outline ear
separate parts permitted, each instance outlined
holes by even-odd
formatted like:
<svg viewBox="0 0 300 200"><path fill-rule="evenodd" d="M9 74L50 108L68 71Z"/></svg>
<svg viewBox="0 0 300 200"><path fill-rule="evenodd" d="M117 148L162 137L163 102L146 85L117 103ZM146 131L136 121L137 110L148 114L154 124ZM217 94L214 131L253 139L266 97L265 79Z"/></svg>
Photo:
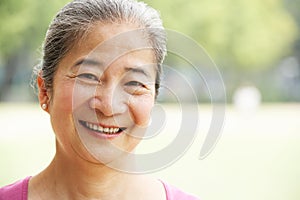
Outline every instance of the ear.
<svg viewBox="0 0 300 200"><path fill-rule="evenodd" d="M47 105L46 109L43 109L47 112L50 112L48 111L49 107L49 102L50 98L48 90L46 89L44 79L42 78L40 72L37 77L38 92L38 96L40 105L45 104Z"/></svg>

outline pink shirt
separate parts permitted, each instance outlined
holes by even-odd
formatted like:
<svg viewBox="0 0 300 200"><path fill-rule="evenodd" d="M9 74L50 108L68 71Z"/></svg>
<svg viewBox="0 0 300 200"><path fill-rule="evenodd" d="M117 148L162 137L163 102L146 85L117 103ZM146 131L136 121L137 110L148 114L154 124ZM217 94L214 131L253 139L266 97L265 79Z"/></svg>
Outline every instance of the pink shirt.
<svg viewBox="0 0 300 200"><path fill-rule="evenodd" d="M184 192L177 188L162 181L161 182L163 183L166 193L167 200L199 200L199 198L197 198L197 197L190 194Z"/></svg>
<svg viewBox="0 0 300 200"><path fill-rule="evenodd" d="M28 192L28 187L29 179L32 177L28 177L24 179L10 185L5 186L1 188L0 189L0 200L27 200ZM182 191L176 188L161 181L163 183L166 193L167 200L199 200L198 198L189 194L185 193Z"/></svg>
<svg viewBox="0 0 300 200"><path fill-rule="evenodd" d="M32 177L28 177L24 179L16 182L12 184L0 188L0 200L27 200L28 192L28 187L29 179Z"/></svg>

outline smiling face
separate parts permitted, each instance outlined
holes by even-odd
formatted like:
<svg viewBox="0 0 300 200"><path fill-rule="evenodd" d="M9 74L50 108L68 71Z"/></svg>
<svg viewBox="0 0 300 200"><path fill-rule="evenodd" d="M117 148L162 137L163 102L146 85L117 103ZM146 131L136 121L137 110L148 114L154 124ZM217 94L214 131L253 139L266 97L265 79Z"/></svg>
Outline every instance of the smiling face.
<svg viewBox="0 0 300 200"><path fill-rule="evenodd" d="M56 135L58 148L59 148L69 155L77 155L82 158L91 162L109 163L126 152L131 152L136 147L144 133L147 126L155 98L155 89L156 69L154 53L141 31L134 31L137 27L131 24L96 24L90 30L83 40L79 41L60 62L54 77L53 87L53 91L50 95L50 103L48 112L50 113L52 126Z"/></svg>

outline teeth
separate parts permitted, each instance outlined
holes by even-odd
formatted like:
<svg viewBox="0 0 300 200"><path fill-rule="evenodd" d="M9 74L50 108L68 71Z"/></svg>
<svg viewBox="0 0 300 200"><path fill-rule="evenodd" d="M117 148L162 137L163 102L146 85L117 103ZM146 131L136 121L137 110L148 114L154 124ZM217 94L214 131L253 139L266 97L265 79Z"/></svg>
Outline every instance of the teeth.
<svg viewBox="0 0 300 200"><path fill-rule="evenodd" d="M117 128L104 128L104 127L93 124L86 122L85 123L86 127L87 127L92 130L105 133L106 134L114 134L116 133L121 129Z"/></svg>
<svg viewBox="0 0 300 200"><path fill-rule="evenodd" d="M114 128L110 128L110 132L109 130L110 133L114 133Z"/></svg>
<svg viewBox="0 0 300 200"><path fill-rule="evenodd" d="M95 130L99 130L98 129L97 125L93 125L93 129Z"/></svg>
<svg viewBox="0 0 300 200"><path fill-rule="evenodd" d="M104 128L103 132L109 132L109 128Z"/></svg>

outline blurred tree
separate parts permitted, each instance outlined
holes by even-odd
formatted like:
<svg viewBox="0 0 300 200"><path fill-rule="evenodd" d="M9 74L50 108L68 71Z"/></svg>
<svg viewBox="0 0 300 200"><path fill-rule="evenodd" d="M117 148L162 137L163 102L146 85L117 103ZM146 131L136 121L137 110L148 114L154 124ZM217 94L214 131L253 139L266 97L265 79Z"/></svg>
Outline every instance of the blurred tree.
<svg viewBox="0 0 300 200"><path fill-rule="evenodd" d="M4 77L0 86L0 101L9 89L15 73L18 67L27 67L23 65L28 64L24 58L32 57L33 53L41 43L46 31L48 25L51 19L58 9L60 7L68 1L64 0L53 0L49 1L43 0L1 0L0 3L0 56L1 62L0 67L3 67L2 72L5 73L1 76Z"/></svg>
<svg viewBox="0 0 300 200"><path fill-rule="evenodd" d="M300 0L285 0L285 4L288 9L294 18L298 25L299 28L300 26L300 14L299 10L300 6ZM294 44L294 53L297 58L298 58L300 64L300 37L298 37L298 39ZM300 35L298 32L299 35L298 36Z"/></svg>
<svg viewBox="0 0 300 200"><path fill-rule="evenodd" d="M233 70L256 71L270 67L280 59L292 51L300 50L299 45L292 49L292 45L297 37L297 26L290 14L286 10L283 4L283 0L254 0L250 1L242 0L191 0L187 1L181 0L143 0L160 11L166 27L175 30L179 31L191 37L204 47L217 63L218 65L227 67ZM0 102L8 91L16 71L22 70L28 65L28 69L32 68L31 64L28 58L32 58L36 54L36 50L40 45L45 34L49 23L51 19L58 9L71 0L0 0L0 71L4 74L0 74ZM299 21L299 0L285 0L296 17Z"/></svg>
<svg viewBox="0 0 300 200"><path fill-rule="evenodd" d="M176 30L188 35L194 39L206 49L216 62L224 66L247 71L254 71L269 67L291 51L291 45L297 37L297 27L293 19L285 9L282 0L254 0L250 1L242 0L191 0L187 1L181 0L166 0L162 1L156 0L145 0L151 5L161 11L161 14L167 28Z"/></svg>

